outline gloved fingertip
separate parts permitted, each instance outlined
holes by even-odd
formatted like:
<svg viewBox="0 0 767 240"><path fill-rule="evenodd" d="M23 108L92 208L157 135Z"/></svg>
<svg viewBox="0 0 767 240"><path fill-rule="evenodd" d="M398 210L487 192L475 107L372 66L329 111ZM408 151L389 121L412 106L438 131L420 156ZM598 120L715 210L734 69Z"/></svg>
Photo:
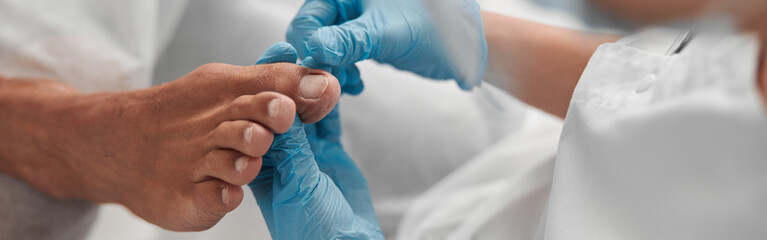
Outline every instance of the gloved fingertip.
<svg viewBox="0 0 767 240"><path fill-rule="evenodd" d="M356 65L352 64L345 67L346 73L346 83L342 87L342 92L347 94L354 95L358 95L364 89L364 85L360 77L360 72Z"/></svg>
<svg viewBox="0 0 767 240"><path fill-rule="evenodd" d="M464 91L468 91L472 89L472 86L469 85L464 82L463 82L456 80L456 82L459 88Z"/></svg>
<svg viewBox="0 0 767 240"><path fill-rule="evenodd" d="M467 80L467 79L460 76L459 74L454 74L459 77L457 77L454 79L459 88L464 91L469 91L473 90L473 88L478 86L478 84L482 81L473 81Z"/></svg>
<svg viewBox="0 0 767 240"><path fill-rule="evenodd" d="M342 88L342 92L348 94L352 95L356 95L360 94L363 90L364 89L364 85L362 81L358 79L358 80L353 83L344 85Z"/></svg>
<svg viewBox="0 0 767 240"><path fill-rule="evenodd" d="M295 63L298 59L298 54L296 49L290 44L286 42L280 42L273 45L265 51L256 63L257 65L262 64L278 63L280 62Z"/></svg>
<svg viewBox="0 0 767 240"><path fill-rule="evenodd" d="M317 61L317 60L310 56L303 59L303 60L298 64L307 68L316 69L320 69L332 73L331 70L332 67L328 65L323 64Z"/></svg>

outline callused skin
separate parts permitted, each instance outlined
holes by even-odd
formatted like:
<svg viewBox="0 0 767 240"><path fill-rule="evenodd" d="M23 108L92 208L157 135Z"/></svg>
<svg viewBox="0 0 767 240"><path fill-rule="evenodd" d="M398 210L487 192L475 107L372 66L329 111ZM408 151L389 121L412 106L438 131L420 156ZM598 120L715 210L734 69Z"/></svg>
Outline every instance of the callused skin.
<svg viewBox="0 0 767 240"><path fill-rule="evenodd" d="M280 133L288 130L297 112L304 122L318 121L334 107L340 95L338 81L327 72L303 68L296 64L275 64L243 67L221 64L207 64L174 82L138 91L89 94L82 94L60 82L45 80L19 79L0 79L0 111L6 113L0 121L0 132L7 136L0 139L0 171L24 181L47 195L60 199L77 198L99 203L120 203L142 218L167 229L180 231L203 230L211 227L227 213L237 207L243 198L242 186L255 178L261 168L261 157L271 145L274 132Z"/></svg>

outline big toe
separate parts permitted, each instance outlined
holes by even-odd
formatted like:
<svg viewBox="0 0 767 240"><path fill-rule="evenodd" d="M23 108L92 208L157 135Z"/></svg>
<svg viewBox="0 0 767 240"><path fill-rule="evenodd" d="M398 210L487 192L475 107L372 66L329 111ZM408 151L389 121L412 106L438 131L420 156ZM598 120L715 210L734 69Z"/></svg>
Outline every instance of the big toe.
<svg viewBox="0 0 767 240"><path fill-rule="evenodd" d="M322 70L305 68L295 64L283 63L274 63L276 64L258 65L267 77L261 84L269 89L263 89L279 92L293 99L296 105L296 111L304 123L313 123L319 121L332 110L340 98L341 90L338 80L331 74Z"/></svg>

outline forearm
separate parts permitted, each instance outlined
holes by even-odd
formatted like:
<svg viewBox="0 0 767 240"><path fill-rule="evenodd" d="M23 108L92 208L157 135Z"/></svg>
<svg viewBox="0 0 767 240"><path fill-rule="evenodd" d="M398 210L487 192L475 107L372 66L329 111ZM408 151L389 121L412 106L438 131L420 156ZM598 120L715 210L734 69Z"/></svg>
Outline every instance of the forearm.
<svg viewBox="0 0 767 240"><path fill-rule="evenodd" d="M515 18L487 12L483 12L482 16L489 52L488 58L489 70L492 76L487 81L502 88L522 101L547 112L563 118L566 114L573 91L592 54L600 44L618 40L617 36L594 35L550 26Z"/></svg>

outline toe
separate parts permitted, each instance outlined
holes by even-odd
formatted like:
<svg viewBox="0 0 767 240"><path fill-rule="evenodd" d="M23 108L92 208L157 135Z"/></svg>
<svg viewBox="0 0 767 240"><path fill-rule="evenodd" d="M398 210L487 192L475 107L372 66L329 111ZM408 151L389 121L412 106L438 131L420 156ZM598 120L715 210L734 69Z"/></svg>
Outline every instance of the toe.
<svg viewBox="0 0 767 240"><path fill-rule="evenodd" d="M195 205L201 213L212 216L218 216L222 217L227 213L235 209L242 201L244 194L241 187L229 184L220 180L211 180L195 184Z"/></svg>
<svg viewBox="0 0 767 240"><path fill-rule="evenodd" d="M273 133L259 124L253 122L242 120L236 121L227 121L222 123L215 129L211 132L210 137L214 145L220 148L236 150L246 155L254 157L260 157L264 155L272 143L273 139Z"/></svg>
<svg viewBox="0 0 767 240"><path fill-rule="evenodd" d="M286 95L294 101L296 106L296 111L304 123L313 123L319 121L333 109L338 101L341 91L338 80L331 74L325 71L321 70L305 68L295 64L281 63L252 66L254 72L260 72L257 82L252 79L247 80L245 84L249 84L256 89L260 88L266 91L275 91Z"/></svg>
<svg viewBox="0 0 767 240"><path fill-rule="evenodd" d="M257 176L261 168L262 163L261 158L251 157L235 151L227 150L215 150L208 153L203 160L198 175L197 173L196 181L200 181L215 178L222 180L230 184L240 186L247 184Z"/></svg>
<svg viewBox="0 0 767 240"><path fill-rule="evenodd" d="M284 133L292 125L296 112L296 107L294 101L290 98L282 94L274 92L262 92L255 95L246 95L236 98L226 109L227 118L231 120L248 120L256 122L273 131L279 133Z"/></svg>

